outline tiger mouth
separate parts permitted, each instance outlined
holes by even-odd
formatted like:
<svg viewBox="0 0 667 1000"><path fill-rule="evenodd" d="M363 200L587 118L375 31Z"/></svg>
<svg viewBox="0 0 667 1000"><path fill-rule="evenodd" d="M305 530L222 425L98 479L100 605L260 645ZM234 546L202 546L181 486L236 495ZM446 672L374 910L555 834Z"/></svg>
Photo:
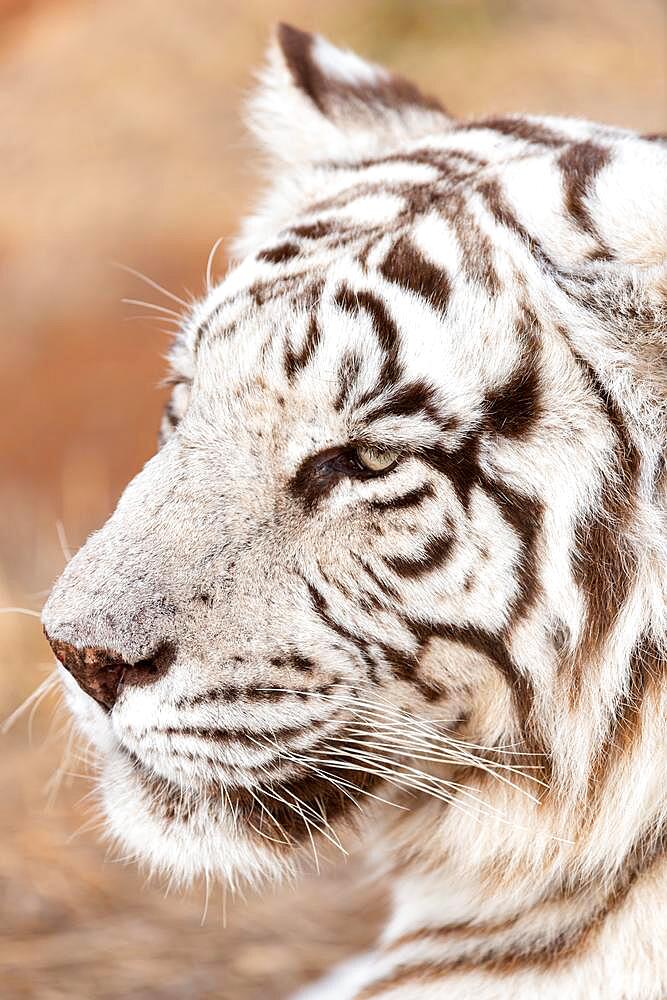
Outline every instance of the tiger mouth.
<svg viewBox="0 0 667 1000"><path fill-rule="evenodd" d="M295 763L289 771L284 766L271 772L265 767L240 769L235 781L231 770L225 769L225 781L211 779L197 783L183 783L160 775L133 752L121 745L120 752L143 791L152 815L168 824L176 823L184 825L205 824L213 820L231 822L238 832L273 849L293 849L321 834L342 851L342 847L331 825L345 819L352 828L367 809L362 809L362 800L376 797L372 794L383 781L381 776L356 767L351 757L341 770L339 765L327 763L326 758L315 769Z"/></svg>

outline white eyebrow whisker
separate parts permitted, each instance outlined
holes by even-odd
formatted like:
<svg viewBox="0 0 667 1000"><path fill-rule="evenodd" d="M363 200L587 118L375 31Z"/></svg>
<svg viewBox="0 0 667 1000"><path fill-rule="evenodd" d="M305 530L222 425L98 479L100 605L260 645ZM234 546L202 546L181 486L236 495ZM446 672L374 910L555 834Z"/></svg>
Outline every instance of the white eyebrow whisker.
<svg viewBox="0 0 667 1000"><path fill-rule="evenodd" d="M160 313L174 317L180 322L182 322L182 315L176 311L161 305L142 300L127 297L123 297L120 301L124 304L128 304L140 306L160 312Z"/></svg>
<svg viewBox="0 0 667 1000"><path fill-rule="evenodd" d="M225 237L221 236L214 243L208 256L206 270L206 289L210 292L212 288L212 269L216 253L220 246L224 241Z"/></svg>
<svg viewBox="0 0 667 1000"><path fill-rule="evenodd" d="M113 262L113 266L126 272L138 278L166 296L181 305L186 309L190 308L188 302L171 292L154 280L136 269L119 262Z"/></svg>

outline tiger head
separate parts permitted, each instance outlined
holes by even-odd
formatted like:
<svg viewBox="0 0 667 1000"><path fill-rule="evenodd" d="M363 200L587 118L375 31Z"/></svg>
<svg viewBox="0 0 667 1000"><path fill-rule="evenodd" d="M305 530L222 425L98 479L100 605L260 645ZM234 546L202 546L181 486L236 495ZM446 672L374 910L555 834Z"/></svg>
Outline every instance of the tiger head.
<svg viewBox="0 0 667 1000"><path fill-rule="evenodd" d="M664 322L659 245L665 234L655 207L663 196L659 150L627 133L567 120L508 117L461 124L403 79L313 36L282 26L249 114L271 165L269 192L243 229L230 273L185 315L171 355L173 392L163 422L159 450L125 490L113 515L70 562L45 605L43 620L72 712L101 757L100 790L111 833L140 858L187 879L203 871L234 881L280 875L316 841L343 845L356 823L380 825L390 805L411 806L403 840L414 852L426 814L437 835L456 845L448 804L476 812L475 844L542 830L566 853L585 827L593 844L605 787L633 755L621 745L653 683L662 610L658 516L664 379L650 359L650 331ZM647 779L635 806L646 811L659 786ZM643 170L641 190L626 183L630 170ZM533 787L556 808L518 794Z"/></svg>

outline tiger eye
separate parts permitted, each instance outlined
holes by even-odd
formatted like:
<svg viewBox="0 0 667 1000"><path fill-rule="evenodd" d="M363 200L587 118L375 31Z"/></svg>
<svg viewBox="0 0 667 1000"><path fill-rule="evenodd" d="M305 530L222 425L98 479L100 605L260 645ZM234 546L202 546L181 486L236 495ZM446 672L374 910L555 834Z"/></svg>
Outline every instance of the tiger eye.
<svg viewBox="0 0 667 1000"><path fill-rule="evenodd" d="M370 448L360 448L356 448L356 457L364 468L372 472L380 472L385 471L395 464L399 456L398 452L392 451L381 450Z"/></svg>

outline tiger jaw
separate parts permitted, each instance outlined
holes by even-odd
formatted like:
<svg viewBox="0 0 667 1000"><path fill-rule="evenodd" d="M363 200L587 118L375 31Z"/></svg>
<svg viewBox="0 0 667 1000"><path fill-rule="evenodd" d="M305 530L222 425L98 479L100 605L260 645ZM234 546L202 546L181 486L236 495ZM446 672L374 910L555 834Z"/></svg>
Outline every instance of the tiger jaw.
<svg viewBox="0 0 667 1000"><path fill-rule="evenodd" d="M321 685L312 695L331 693L331 698L290 734L286 731L240 732L218 716L210 729L191 726L137 729L126 721L131 715L132 692L125 693L109 715L74 683L71 675L61 667L68 704L81 730L98 753L100 770L99 791L107 821L107 832L125 853L128 849L135 858L186 881L205 871L231 882L262 877L277 878L293 867L303 846L310 852L317 840L320 854L326 845L345 850L334 825L367 798L380 779L348 766L326 772L326 754L321 751L328 738L342 739L346 723L335 701L335 685Z"/></svg>
<svg viewBox="0 0 667 1000"><path fill-rule="evenodd" d="M351 690L337 674L330 682L286 690L267 686L263 692L268 700L292 703L290 725L269 729L265 717L256 731L247 719L245 729L219 713L204 726L193 724L202 717L181 718L180 725L136 725L141 718L166 718L183 699L155 700L149 710L147 699L156 699L155 691L123 690L110 714L74 684L72 676L61 668L69 706L100 758L99 788L109 834L125 853L186 881L205 871L235 884L244 879L276 878L319 857L347 851L379 809L406 808L405 792L412 784L436 795L443 789L433 769L409 768L399 742L390 740L380 755L376 727L404 726L405 712L383 701L376 712L370 711L364 692ZM439 703L437 713L449 710L449 700ZM451 718L462 710L451 703Z"/></svg>

